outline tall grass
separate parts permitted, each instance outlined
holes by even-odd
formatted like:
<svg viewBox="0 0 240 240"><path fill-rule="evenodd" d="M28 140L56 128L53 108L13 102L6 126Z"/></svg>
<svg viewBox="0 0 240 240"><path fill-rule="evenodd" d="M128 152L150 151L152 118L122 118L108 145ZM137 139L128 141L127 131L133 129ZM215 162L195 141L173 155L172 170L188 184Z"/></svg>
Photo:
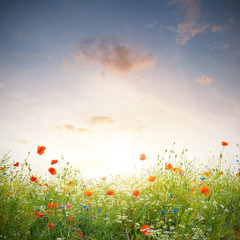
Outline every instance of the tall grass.
<svg viewBox="0 0 240 240"><path fill-rule="evenodd" d="M159 155L156 166L129 176L106 176L102 178L86 180L82 178L79 171L70 167L68 163L63 167L59 167L62 160L51 166L57 170L57 174L51 175L47 179L40 176L34 175L28 161L28 157L16 166L11 162L11 158L9 153L2 157L0 167L0 239L38 240L65 239L113 239L117 240L126 239L198 239L240 239L240 184L239 169L233 173L229 170L221 171L222 149L219 158L219 167L203 172L196 168L191 161L186 160L185 150L180 154L176 154L174 150L166 151L161 158ZM109 190L114 190L113 195L109 195ZM233 161L238 161L237 157Z"/></svg>

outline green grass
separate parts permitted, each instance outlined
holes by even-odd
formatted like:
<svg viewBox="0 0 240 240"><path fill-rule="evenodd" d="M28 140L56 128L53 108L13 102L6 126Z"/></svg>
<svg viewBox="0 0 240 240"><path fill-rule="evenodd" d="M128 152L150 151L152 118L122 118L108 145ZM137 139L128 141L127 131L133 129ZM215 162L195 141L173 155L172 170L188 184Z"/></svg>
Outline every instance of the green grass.
<svg viewBox="0 0 240 240"><path fill-rule="evenodd" d="M3 155L0 166L0 239L12 239L27 240L44 239L48 240L55 239L82 239L80 232L85 235L84 239L113 239L117 240L126 239L148 239L147 235L140 231L141 226L147 225L151 228L148 234L150 239L240 239L240 235L236 231L240 231L240 177L235 175L240 169L233 171L225 170L222 176L220 172L224 146L220 154L218 167L207 171L211 173L207 177L189 161L185 157L185 150L179 155L172 150L165 152L162 158L158 158L158 163L152 168L134 175L121 177L106 176L106 180L100 178L87 180L82 179L80 172L70 167L68 163L63 167L63 159L53 166L57 171L56 175L49 174L49 178L45 179L33 174L27 158L21 162L18 167L14 167L9 154ZM165 169L166 162L183 170L184 174ZM207 186L210 192L207 196L200 192L203 186ZM106 195L107 189L114 189L115 195ZM141 194L136 198L132 194L134 190L138 190ZM39 178L37 182L29 181L32 175ZM85 196L84 191L92 191L91 197ZM156 176L156 180L152 182L148 180L149 176ZM50 208L46 206L53 201L56 207ZM52 223L53 229L47 229L47 223ZM37 216L40 212L44 214L42 218ZM46 210L51 210L51 215L47 214ZM68 216L72 216L72 220L68 221ZM49 187L43 186L47 183Z"/></svg>

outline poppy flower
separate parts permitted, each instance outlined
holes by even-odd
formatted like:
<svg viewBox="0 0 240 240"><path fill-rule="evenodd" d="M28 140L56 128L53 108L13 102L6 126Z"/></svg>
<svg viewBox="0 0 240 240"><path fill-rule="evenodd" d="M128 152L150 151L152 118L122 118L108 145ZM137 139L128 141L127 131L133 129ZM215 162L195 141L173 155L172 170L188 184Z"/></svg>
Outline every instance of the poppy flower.
<svg viewBox="0 0 240 240"><path fill-rule="evenodd" d="M84 194L85 196L90 197L91 196L93 192L91 191L85 191Z"/></svg>
<svg viewBox="0 0 240 240"><path fill-rule="evenodd" d="M67 207L70 211L71 207L70 204L67 203L66 205L66 209Z"/></svg>
<svg viewBox="0 0 240 240"><path fill-rule="evenodd" d="M18 167L19 167L19 162L18 162L13 165L13 166Z"/></svg>
<svg viewBox="0 0 240 240"><path fill-rule="evenodd" d="M69 216L67 217L68 221L72 221L73 219L73 217L71 216Z"/></svg>
<svg viewBox="0 0 240 240"><path fill-rule="evenodd" d="M179 174L184 174L184 171L180 168L173 168L174 173L175 172L179 172Z"/></svg>
<svg viewBox="0 0 240 240"><path fill-rule="evenodd" d="M137 197L141 194L140 193L138 190L134 190L133 192L133 196Z"/></svg>
<svg viewBox="0 0 240 240"><path fill-rule="evenodd" d="M204 172L203 175L208 177L210 174L209 172Z"/></svg>
<svg viewBox="0 0 240 240"><path fill-rule="evenodd" d="M105 181L106 179L106 177L102 177L102 180Z"/></svg>
<svg viewBox="0 0 240 240"><path fill-rule="evenodd" d="M78 229L78 233L81 238L84 239L85 238L85 234L84 236L80 229Z"/></svg>
<svg viewBox="0 0 240 240"><path fill-rule="evenodd" d="M238 177L240 176L240 171L235 175Z"/></svg>
<svg viewBox="0 0 240 240"><path fill-rule="evenodd" d="M55 168L52 167L47 170L53 175L56 175L57 173L55 169Z"/></svg>
<svg viewBox="0 0 240 240"><path fill-rule="evenodd" d="M38 146L37 151L38 154L41 155L43 154L46 148L47 147L42 146Z"/></svg>
<svg viewBox="0 0 240 240"><path fill-rule="evenodd" d="M34 210L33 211L36 216L38 215L38 211Z"/></svg>
<svg viewBox="0 0 240 240"><path fill-rule="evenodd" d="M69 187L72 183L72 181L69 181L68 185Z"/></svg>
<svg viewBox="0 0 240 240"><path fill-rule="evenodd" d="M51 163L51 165L53 165L59 162L57 161L59 160L52 160Z"/></svg>
<svg viewBox="0 0 240 240"><path fill-rule="evenodd" d="M34 177L32 174L32 178L31 176L30 181L35 182L37 183L38 181L37 177Z"/></svg>
<svg viewBox="0 0 240 240"><path fill-rule="evenodd" d="M47 211L46 209L46 214L51 215L51 210L49 208Z"/></svg>
<svg viewBox="0 0 240 240"><path fill-rule="evenodd" d="M41 212L40 211L37 215L37 217L42 218L43 218L44 214Z"/></svg>
<svg viewBox="0 0 240 240"><path fill-rule="evenodd" d="M240 235L240 232L238 231L234 231L234 235L236 236Z"/></svg>
<svg viewBox="0 0 240 240"><path fill-rule="evenodd" d="M113 190L109 190L111 189L107 190L106 194L109 195L114 195L115 193L115 191Z"/></svg>
<svg viewBox="0 0 240 240"><path fill-rule="evenodd" d="M220 175L223 175L224 174L223 171L220 171Z"/></svg>
<svg viewBox="0 0 240 240"><path fill-rule="evenodd" d="M52 202L48 204L47 207L52 208L54 208L56 206L54 202Z"/></svg>
<svg viewBox="0 0 240 240"><path fill-rule="evenodd" d="M210 194L210 192L208 188L209 187L203 186L200 190L201 193L206 195L206 196Z"/></svg>
<svg viewBox="0 0 240 240"><path fill-rule="evenodd" d="M222 141L222 146L226 146L230 144L224 141Z"/></svg>
<svg viewBox="0 0 240 240"><path fill-rule="evenodd" d="M148 181L152 181L152 182L156 180L156 176L150 176L148 179Z"/></svg>
<svg viewBox="0 0 240 240"><path fill-rule="evenodd" d="M146 156L143 152L141 155L140 153L140 160L144 161L145 159L146 161Z"/></svg>
<svg viewBox="0 0 240 240"><path fill-rule="evenodd" d="M151 237L152 235L152 233L150 233L151 228L147 225L145 225L141 227L140 230L142 233L148 237Z"/></svg>
<svg viewBox="0 0 240 240"><path fill-rule="evenodd" d="M173 168L172 164L170 162L169 164L165 163L165 170L172 170Z"/></svg>
<svg viewBox="0 0 240 240"><path fill-rule="evenodd" d="M53 229L54 227L54 225L52 223L48 222L47 225L48 230L49 229Z"/></svg>

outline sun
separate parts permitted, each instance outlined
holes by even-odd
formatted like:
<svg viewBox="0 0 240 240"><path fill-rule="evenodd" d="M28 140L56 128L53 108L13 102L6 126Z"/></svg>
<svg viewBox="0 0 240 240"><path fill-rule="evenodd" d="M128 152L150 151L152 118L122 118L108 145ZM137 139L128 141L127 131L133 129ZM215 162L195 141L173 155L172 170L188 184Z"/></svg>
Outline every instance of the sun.
<svg viewBox="0 0 240 240"><path fill-rule="evenodd" d="M135 158L136 160L137 153L136 153L134 145L130 142L128 141L118 140L109 144L108 150L109 152L108 157L109 155L109 160L115 172L118 173L122 174L129 173L133 170L134 164Z"/></svg>

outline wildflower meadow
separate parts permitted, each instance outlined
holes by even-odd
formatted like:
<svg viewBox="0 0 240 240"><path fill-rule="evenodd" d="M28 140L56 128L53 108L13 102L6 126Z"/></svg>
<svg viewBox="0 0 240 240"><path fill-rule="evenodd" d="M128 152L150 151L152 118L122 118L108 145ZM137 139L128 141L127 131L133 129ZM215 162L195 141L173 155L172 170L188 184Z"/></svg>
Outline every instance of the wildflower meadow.
<svg viewBox="0 0 240 240"><path fill-rule="evenodd" d="M173 150L165 150L162 156L158 156L157 164L149 169L145 169L128 176L105 176L95 179L84 179L79 170L73 168L63 159L49 159L48 177L44 178L33 171L28 160L31 155L33 159L36 154L43 155L48 150L47 146L39 146L34 150L28 153L27 158L19 162L13 162L9 153L2 157L0 165L0 239L38 240L42 239L51 240L83 239L102 240L113 240L175 239L240 239L240 170L239 155L235 155L233 160L237 167L233 169L223 169L224 151L230 145L226 142L222 142L220 146L220 153L218 157L218 167L201 169L196 167L193 162L186 159L186 149L179 154ZM139 164L144 161L149 161L143 152L139 157Z"/></svg>

